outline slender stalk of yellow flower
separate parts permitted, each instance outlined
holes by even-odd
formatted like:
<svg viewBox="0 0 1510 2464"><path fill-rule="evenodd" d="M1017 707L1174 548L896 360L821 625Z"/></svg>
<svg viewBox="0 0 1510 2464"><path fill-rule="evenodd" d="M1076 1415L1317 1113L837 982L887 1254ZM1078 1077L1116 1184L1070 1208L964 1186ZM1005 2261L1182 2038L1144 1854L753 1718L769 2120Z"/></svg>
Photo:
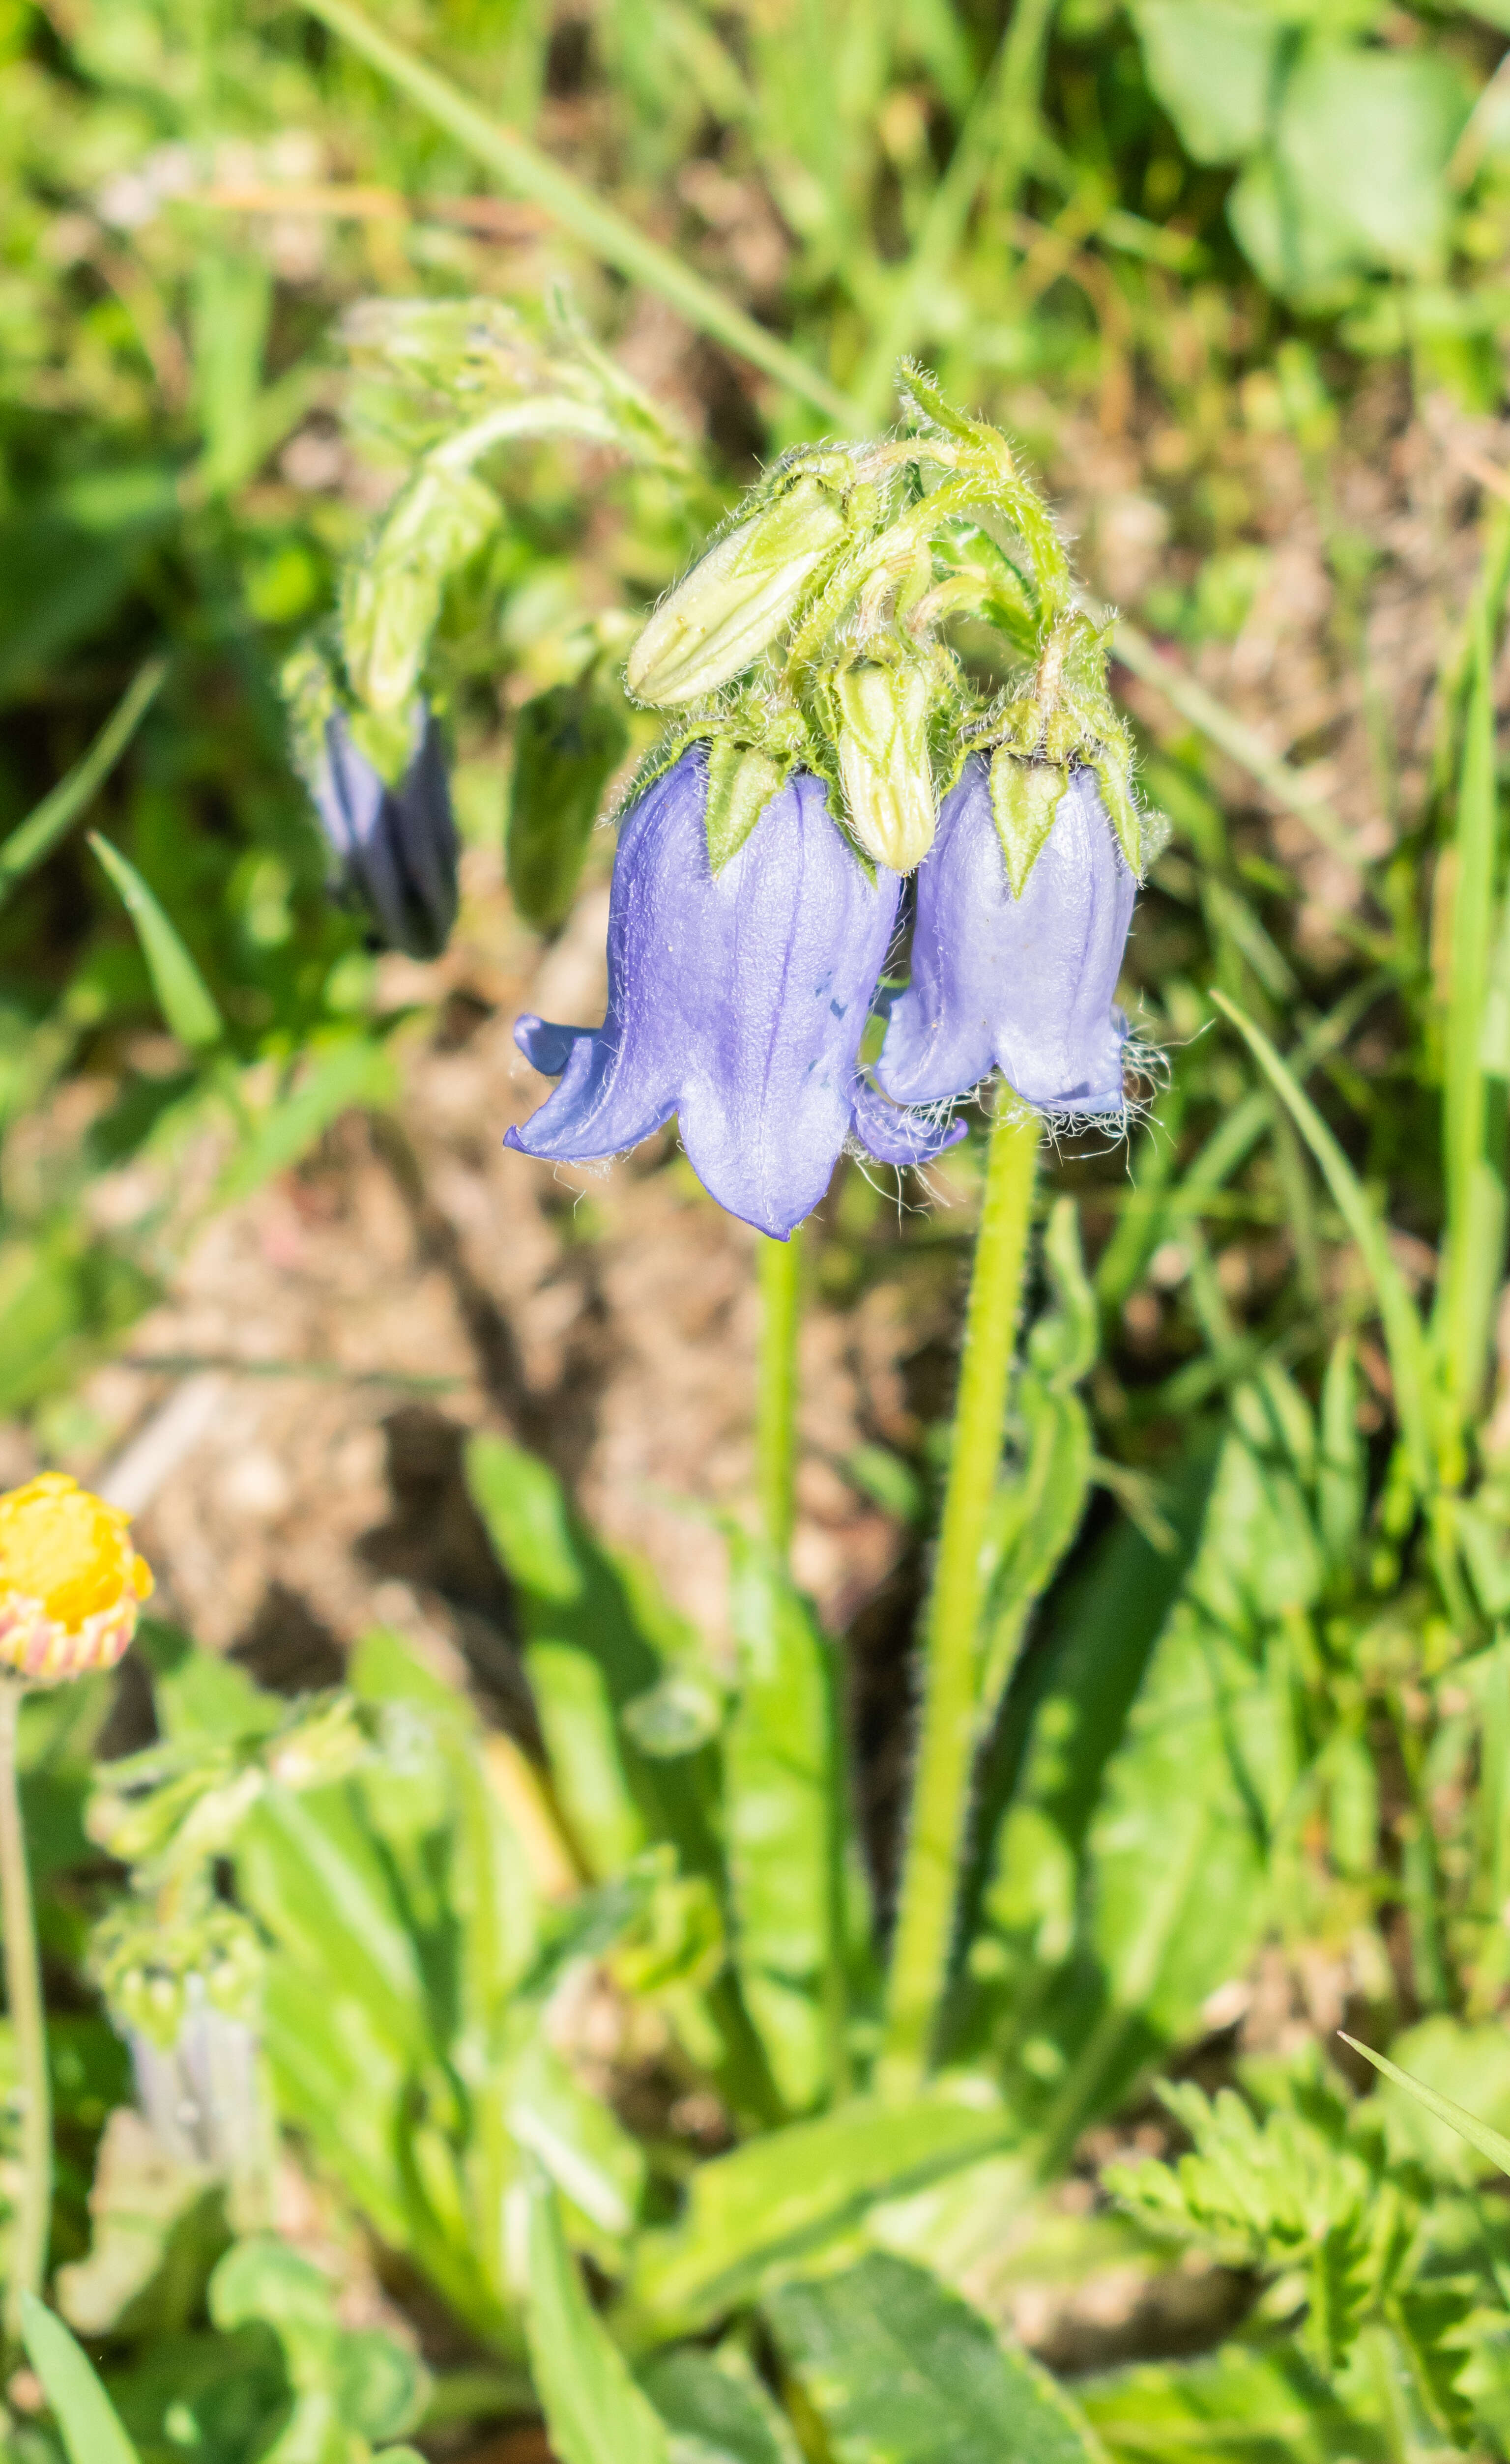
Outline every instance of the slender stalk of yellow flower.
<svg viewBox="0 0 1510 2464"><path fill-rule="evenodd" d="M132 1639L142 1602L153 1589L150 1571L129 1542L127 1516L55 1472L0 1497L0 1896L7 2000L16 2053L20 2100L21 2177L5 2314L7 2343L18 2345L22 2298L41 2290L46 2272L53 2189L52 2120L44 2007L16 1765L20 1702L28 1689L115 1665Z"/></svg>

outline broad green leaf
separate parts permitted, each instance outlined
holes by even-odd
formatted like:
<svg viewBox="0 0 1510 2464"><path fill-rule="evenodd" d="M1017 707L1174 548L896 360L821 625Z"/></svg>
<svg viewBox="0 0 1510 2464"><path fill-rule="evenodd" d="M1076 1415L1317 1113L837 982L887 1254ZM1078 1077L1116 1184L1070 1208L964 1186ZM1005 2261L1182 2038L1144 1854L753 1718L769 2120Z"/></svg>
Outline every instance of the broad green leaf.
<svg viewBox="0 0 1510 2464"><path fill-rule="evenodd" d="M526 921L540 930L555 930L569 911L591 832L610 779L623 757L629 739L622 714L584 684L556 685L525 704L515 721L513 772L506 846L508 882L518 909Z"/></svg>
<svg viewBox="0 0 1510 2464"><path fill-rule="evenodd" d="M641 1752L622 1722L627 1706L653 1689L668 1658L688 1639L644 1570L611 1556L575 1521L556 1475L536 1457L493 1436L478 1436L466 1449L467 1479L500 1564L514 1588L525 1641L525 1661L550 1759L553 1787L594 1879L610 1880L622 1873L650 1838L675 1844L684 1868L722 1881L721 1859L705 1813L709 1768L699 1754L666 1762Z"/></svg>
<svg viewBox="0 0 1510 2464"><path fill-rule="evenodd" d="M673 2464L800 2464L800 2453L790 2426L757 2376L742 2350L730 2341L714 2353L700 2346L685 2346L658 2357L643 2372L640 2380L671 2435Z"/></svg>
<svg viewBox="0 0 1510 2464"><path fill-rule="evenodd" d="M1241 0L1135 0L1133 11L1149 81L1193 160L1209 165L1240 161L1262 143L1268 123L1284 30L1278 15L1263 6L1243 5Z"/></svg>
<svg viewBox="0 0 1510 2464"><path fill-rule="evenodd" d="M22 2296L22 2332L27 2353L59 2425L70 2464L140 2464L140 2459L87 2357L60 2320L32 2294Z"/></svg>
<svg viewBox="0 0 1510 2464"><path fill-rule="evenodd" d="M825 2010L824 1988L841 1982L840 1837L833 1679L829 1654L808 1606L756 1543L730 1529L731 1613L739 1657L739 1692L723 1736L724 1811L736 1965L744 2000L785 2104L792 2112L811 2109L830 2077L832 2016Z"/></svg>
<svg viewBox="0 0 1510 2464"><path fill-rule="evenodd" d="M1339 2030L1343 2040L1431 2115L1467 2141L1499 2171L1510 2177L1510 2138L1487 2125L1460 2105L1396 2066L1392 2061Z"/></svg>
<svg viewBox="0 0 1510 2464"><path fill-rule="evenodd" d="M1087 2382L1077 2388L1079 2402L1109 2453L1122 2464L1389 2464L1398 2452L1386 2427L1360 2419L1344 2407L1293 2342L1277 2340L1256 2348L1234 2344L1191 2363L1145 2365Z"/></svg>
<svg viewBox="0 0 1510 2464"><path fill-rule="evenodd" d="M100 834L89 833L89 845L120 894L138 935L157 1001L169 1030L190 1048L210 1046L221 1039L224 1029L216 1005L196 965L153 891L129 861Z"/></svg>
<svg viewBox="0 0 1510 2464"><path fill-rule="evenodd" d="M1438 52L1368 49L1326 41L1312 38L1285 85L1275 149L1284 193L1298 221L1319 232L1319 244L1350 267L1386 267L1421 274L1431 270L1444 249L1453 208L1446 169L1465 118L1470 95L1452 61ZM1280 270L1288 275L1282 228Z"/></svg>
<svg viewBox="0 0 1510 2464"><path fill-rule="evenodd" d="M1217 990L1211 998L1239 1031L1288 1110L1316 1159L1363 1258L1380 1311L1394 1382L1395 1406L1418 1490L1423 1496L1431 1492L1432 1470L1427 1407L1426 1346L1421 1323L1378 1218L1341 1146L1263 1032Z"/></svg>
<svg viewBox="0 0 1510 2464"><path fill-rule="evenodd" d="M789 2284L768 2297L764 2311L784 2362L821 2422L834 2464L1091 2464L1103 2451L1072 2404L1038 2365L1002 2343L986 2320L929 2273L891 2255L875 2253L845 2273Z"/></svg>
<svg viewBox="0 0 1510 2464"><path fill-rule="evenodd" d="M351 1788L345 1786L300 1793L270 1788L244 1821L235 1848L240 1891L250 1910L307 1973L366 2004L377 2025L394 2043L423 2060L432 2049L426 1984L420 1953L390 1869L360 1815Z"/></svg>
<svg viewBox="0 0 1510 2464"><path fill-rule="evenodd" d="M500 2083L508 2126L518 2145L528 2149L556 2187L611 2244L624 2241L635 2221L647 2173L644 2152L605 2101L586 2089L542 2035L540 2013L521 2012L522 2040Z"/></svg>
<svg viewBox="0 0 1510 2464"><path fill-rule="evenodd" d="M922 2185L1002 2145L1011 2134L1007 2116L991 2102L967 2103L938 2093L897 2106L860 2099L817 2121L790 2124L700 2166L692 2178L684 2220L676 2228L641 2236L631 2288L633 2306L659 2333L687 2332L788 2273L808 2254L856 2223L871 2203Z"/></svg>
<svg viewBox="0 0 1510 2464"><path fill-rule="evenodd" d="M553 2450L562 2464L670 2464L665 2431L652 2405L636 2386L624 2358L588 2300L565 2238L555 2192L541 2177L526 2189L528 2281L525 2316L533 2377L544 2412Z"/></svg>

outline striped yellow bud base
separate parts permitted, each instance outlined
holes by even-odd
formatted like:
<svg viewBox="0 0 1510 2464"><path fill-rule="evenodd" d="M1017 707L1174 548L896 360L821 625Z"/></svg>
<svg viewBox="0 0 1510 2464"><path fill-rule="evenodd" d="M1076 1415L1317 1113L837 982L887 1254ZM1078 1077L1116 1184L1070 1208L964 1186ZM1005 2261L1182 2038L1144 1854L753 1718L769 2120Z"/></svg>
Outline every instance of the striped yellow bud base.
<svg viewBox="0 0 1510 2464"><path fill-rule="evenodd" d="M60 1473L46 1473L0 1497L0 1668L33 1684L49 1684L117 1664L132 1639L142 1603L154 1589L151 1572L129 1541L128 1517Z"/></svg>

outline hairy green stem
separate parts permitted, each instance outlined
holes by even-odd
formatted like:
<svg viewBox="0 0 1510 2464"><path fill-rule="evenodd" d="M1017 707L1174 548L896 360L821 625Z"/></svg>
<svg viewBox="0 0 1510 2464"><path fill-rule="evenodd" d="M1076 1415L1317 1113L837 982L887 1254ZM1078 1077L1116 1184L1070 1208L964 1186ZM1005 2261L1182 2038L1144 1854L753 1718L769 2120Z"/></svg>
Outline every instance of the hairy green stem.
<svg viewBox="0 0 1510 2464"><path fill-rule="evenodd" d="M982 1597L982 1557L988 1509L998 1476L1026 1260L1041 1124L1005 1092L991 1134L963 1347L953 1438L938 1551L923 1627L923 1700L899 1908L889 1973L880 2083L885 2093L903 2097L917 2086L929 2064L953 1947L972 1766L978 1740L978 1630Z"/></svg>
<svg viewBox="0 0 1510 2464"><path fill-rule="evenodd" d="M42 2291L49 2244L53 2185L52 2123L44 2011L34 1920L17 1778L16 1747L22 1685L13 1679L0 1679L0 1916L4 1928L4 1964L9 2014L15 2047L20 2108L20 2183L5 2312L6 2340L12 2350L20 2344L22 2297Z"/></svg>
<svg viewBox="0 0 1510 2464"><path fill-rule="evenodd" d="M800 1227L785 1242L761 1237L759 1254L761 1308L756 1416L757 1488L763 1533L772 1553L785 1568L789 1552L794 1515L796 1391L802 1236Z"/></svg>

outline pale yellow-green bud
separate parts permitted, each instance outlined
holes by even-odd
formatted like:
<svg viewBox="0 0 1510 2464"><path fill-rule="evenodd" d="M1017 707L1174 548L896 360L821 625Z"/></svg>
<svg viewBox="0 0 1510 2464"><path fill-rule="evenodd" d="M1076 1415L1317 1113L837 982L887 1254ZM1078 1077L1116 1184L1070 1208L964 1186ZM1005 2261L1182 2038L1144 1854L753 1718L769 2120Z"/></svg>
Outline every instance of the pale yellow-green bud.
<svg viewBox="0 0 1510 2464"><path fill-rule="evenodd" d="M449 577L466 563L500 519L500 500L481 482L467 473L432 464L424 466L397 498L363 561L348 572L342 608L343 648L352 686L370 712L390 715L409 712Z"/></svg>
<svg viewBox="0 0 1510 2464"><path fill-rule="evenodd" d="M1034 863L1052 829L1058 805L1068 787L1068 771L1057 763L1021 759L1005 745L997 749L990 762L989 782L992 810L1003 850L1010 888L1014 898L1021 897Z"/></svg>
<svg viewBox="0 0 1510 2464"><path fill-rule="evenodd" d="M929 851L937 826L937 799L928 747L928 727L935 679L922 662L893 663L860 657L843 668L828 682L847 818L857 841L873 859L900 873L911 872Z"/></svg>
<svg viewBox="0 0 1510 2464"><path fill-rule="evenodd" d="M714 692L762 654L791 617L805 594L849 535L850 519L844 496L816 473L799 472L752 517L723 535L651 615L628 661L628 690L640 701L662 706L684 706Z"/></svg>

